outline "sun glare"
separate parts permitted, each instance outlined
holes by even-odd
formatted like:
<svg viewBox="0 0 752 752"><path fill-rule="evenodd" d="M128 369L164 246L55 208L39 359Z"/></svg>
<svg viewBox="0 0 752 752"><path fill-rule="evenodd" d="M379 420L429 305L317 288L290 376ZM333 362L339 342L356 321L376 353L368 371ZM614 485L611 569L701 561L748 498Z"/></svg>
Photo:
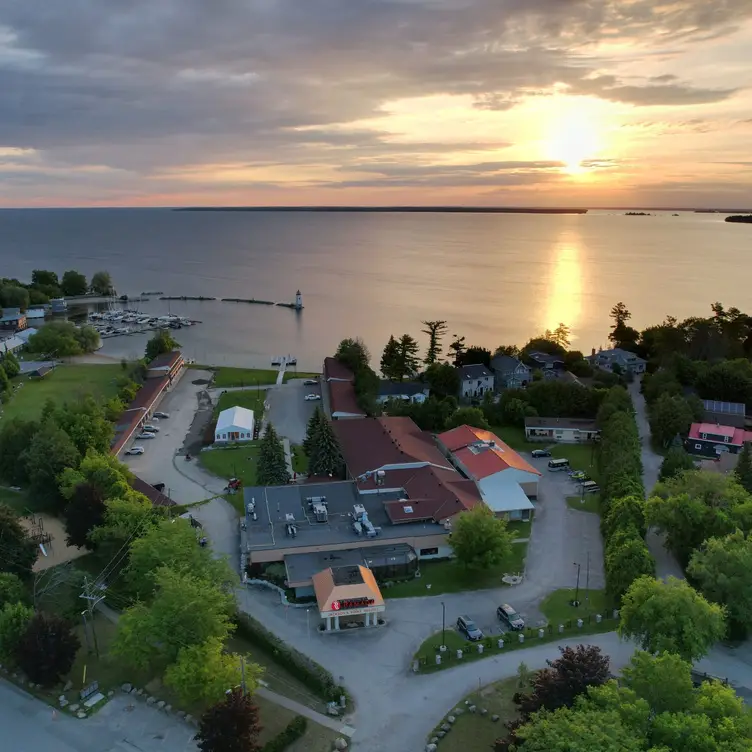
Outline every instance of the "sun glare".
<svg viewBox="0 0 752 752"><path fill-rule="evenodd" d="M553 124L549 142L550 157L554 160L562 162L567 173L575 175L587 172L587 166L583 163L596 157L600 146L597 124L588 118L587 113L571 110Z"/></svg>

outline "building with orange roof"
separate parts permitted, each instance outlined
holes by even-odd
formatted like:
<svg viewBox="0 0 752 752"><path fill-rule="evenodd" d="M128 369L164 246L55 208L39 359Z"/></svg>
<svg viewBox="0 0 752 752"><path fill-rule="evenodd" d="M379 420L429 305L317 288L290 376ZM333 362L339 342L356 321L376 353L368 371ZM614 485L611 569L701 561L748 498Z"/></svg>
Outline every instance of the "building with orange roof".
<svg viewBox="0 0 752 752"><path fill-rule="evenodd" d="M321 618L326 628L322 631L330 632L353 628L379 626L379 614L385 610L384 601L371 569L361 565L348 565L327 568L313 576L313 587Z"/></svg>
<svg viewBox="0 0 752 752"><path fill-rule="evenodd" d="M512 520L529 520L535 507L530 499L536 499L538 494L538 483L541 473L492 432L464 425L437 435L438 443L457 470L475 483L485 504L496 514Z"/></svg>

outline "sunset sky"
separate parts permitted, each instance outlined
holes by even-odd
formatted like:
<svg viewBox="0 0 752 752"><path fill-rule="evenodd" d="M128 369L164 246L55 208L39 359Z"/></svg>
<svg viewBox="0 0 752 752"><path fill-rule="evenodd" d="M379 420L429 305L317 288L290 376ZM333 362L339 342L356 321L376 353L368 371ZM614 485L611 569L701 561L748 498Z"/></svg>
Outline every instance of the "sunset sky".
<svg viewBox="0 0 752 752"><path fill-rule="evenodd" d="M569 206L713 206L752 209L752 0L0 0L0 206L326 205L432 204Z"/></svg>

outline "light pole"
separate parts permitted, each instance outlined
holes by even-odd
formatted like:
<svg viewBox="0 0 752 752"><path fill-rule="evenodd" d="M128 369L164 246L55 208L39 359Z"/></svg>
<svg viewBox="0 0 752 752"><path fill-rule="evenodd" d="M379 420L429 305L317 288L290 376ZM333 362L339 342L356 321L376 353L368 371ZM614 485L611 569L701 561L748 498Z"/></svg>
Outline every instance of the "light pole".
<svg viewBox="0 0 752 752"><path fill-rule="evenodd" d="M586 605L589 605L589 569L590 557L590 553L588 550L587 554L586 575Z"/></svg>
<svg viewBox="0 0 752 752"><path fill-rule="evenodd" d="M572 606L577 607L579 606L579 599L578 601L579 590L580 574L581 566L578 562L573 565L577 567L577 571L576 588L575 597L571 604Z"/></svg>
<svg viewBox="0 0 752 752"><path fill-rule="evenodd" d="M441 646L443 650L445 647L445 604L442 600L441 604L442 608L442 641Z"/></svg>
<svg viewBox="0 0 752 752"><path fill-rule="evenodd" d="M306 608L307 624L307 631L308 639L310 642L310 608L308 608L307 610Z"/></svg>

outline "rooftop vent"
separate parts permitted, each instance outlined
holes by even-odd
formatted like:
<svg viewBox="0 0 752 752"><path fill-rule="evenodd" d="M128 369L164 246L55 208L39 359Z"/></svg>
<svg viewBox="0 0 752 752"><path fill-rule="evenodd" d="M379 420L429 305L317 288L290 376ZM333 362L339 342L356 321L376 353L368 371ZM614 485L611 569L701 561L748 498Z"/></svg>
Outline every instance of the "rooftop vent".
<svg viewBox="0 0 752 752"><path fill-rule="evenodd" d="M290 513L286 513L285 517L285 521L287 524L291 524L295 522L295 517L294 515Z"/></svg>
<svg viewBox="0 0 752 752"><path fill-rule="evenodd" d="M327 506L323 503L318 503L312 504L312 511L315 516L316 521L320 523L324 523L328 521L328 515Z"/></svg>

